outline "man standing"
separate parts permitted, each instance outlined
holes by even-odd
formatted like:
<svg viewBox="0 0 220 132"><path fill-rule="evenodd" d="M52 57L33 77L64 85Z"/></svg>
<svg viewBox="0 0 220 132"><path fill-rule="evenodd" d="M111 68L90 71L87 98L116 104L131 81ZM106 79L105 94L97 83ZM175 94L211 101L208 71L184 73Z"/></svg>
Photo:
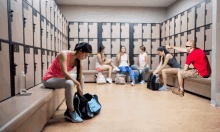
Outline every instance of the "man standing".
<svg viewBox="0 0 220 132"><path fill-rule="evenodd" d="M182 52L187 52L189 53L186 60L185 65L183 70L178 71L178 79L180 87L178 90L174 90L172 91L173 93L178 95L182 97L184 96L183 81L183 79L188 78L208 78L211 74L211 69L208 58L207 57L203 50L200 49L195 47L195 43L193 40L190 40L186 43L186 47L185 48L181 47L170 46L166 45L167 49L173 49L178 50ZM192 63L194 67L192 68L188 66Z"/></svg>

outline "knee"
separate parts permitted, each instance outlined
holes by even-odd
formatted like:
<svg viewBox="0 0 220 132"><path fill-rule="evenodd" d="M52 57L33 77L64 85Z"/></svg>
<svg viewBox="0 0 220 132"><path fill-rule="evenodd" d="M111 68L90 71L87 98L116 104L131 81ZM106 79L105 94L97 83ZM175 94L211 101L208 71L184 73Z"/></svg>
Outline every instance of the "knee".
<svg viewBox="0 0 220 132"><path fill-rule="evenodd" d="M66 86L67 88L71 88L74 87L74 82L71 80L67 80L66 82Z"/></svg>
<svg viewBox="0 0 220 132"><path fill-rule="evenodd" d="M162 72L161 70L162 74L166 74L166 70L162 70Z"/></svg>
<svg viewBox="0 0 220 132"><path fill-rule="evenodd" d="M112 70L112 67L110 65L108 68L110 69L108 70Z"/></svg>

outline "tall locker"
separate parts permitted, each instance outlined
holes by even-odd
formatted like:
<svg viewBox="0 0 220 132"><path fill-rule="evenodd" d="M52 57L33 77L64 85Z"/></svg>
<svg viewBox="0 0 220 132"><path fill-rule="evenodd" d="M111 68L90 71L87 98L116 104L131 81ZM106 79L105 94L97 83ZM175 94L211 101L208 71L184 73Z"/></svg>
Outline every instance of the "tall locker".
<svg viewBox="0 0 220 132"><path fill-rule="evenodd" d="M120 38L120 23L111 23L112 25L112 29L111 30L112 34L112 38Z"/></svg>
<svg viewBox="0 0 220 132"><path fill-rule="evenodd" d="M97 24L98 23L91 23L90 21L89 26L89 38L98 38L97 31L97 27L98 29Z"/></svg>
<svg viewBox="0 0 220 132"><path fill-rule="evenodd" d="M102 38L110 38L110 29L111 23L102 23Z"/></svg>
<svg viewBox="0 0 220 132"><path fill-rule="evenodd" d="M133 57L134 61L134 65L140 66L139 65L139 60L138 55L134 55Z"/></svg>
<svg viewBox="0 0 220 132"><path fill-rule="evenodd" d="M182 68L184 68L186 60L187 54L188 53L180 53L181 65Z"/></svg>
<svg viewBox="0 0 220 132"><path fill-rule="evenodd" d="M14 54L14 62L15 78L15 94L19 93L21 88L20 86L20 82L21 72L24 71L24 47L22 46L17 45L13 45L14 49L13 48Z"/></svg>
<svg viewBox="0 0 220 132"><path fill-rule="evenodd" d="M195 37L194 39L195 34L195 30L191 30L187 32L188 36L188 40L194 40L195 42Z"/></svg>
<svg viewBox="0 0 220 132"><path fill-rule="evenodd" d="M134 25L134 36L132 37L137 38L142 38L142 24L137 23L135 24Z"/></svg>
<svg viewBox="0 0 220 132"><path fill-rule="evenodd" d="M23 43L23 24L22 9L22 0L12 0L11 3L11 12L10 10L11 16L10 14L12 22L11 23L12 42Z"/></svg>
<svg viewBox="0 0 220 132"><path fill-rule="evenodd" d="M197 11L196 16L196 27L200 27L205 25L205 2L203 2L199 4L196 6L196 13Z"/></svg>
<svg viewBox="0 0 220 132"><path fill-rule="evenodd" d="M135 54L139 54L140 52L140 46L142 46L142 39L135 39L133 40L134 46L133 44L134 50L133 54L134 53Z"/></svg>
<svg viewBox="0 0 220 132"><path fill-rule="evenodd" d="M41 74L42 67L41 62L41 50L39 49L35 49L34 53L35 55L34 72L35 70L35 85L39 84L40 82L41 84L41 78L42 74L41 76L42 72Z"/></svg>
<svg viewBox="0 0 220 132"><path fill-rule="evenodd" d="M40 6L39 2L40 4L39 0L33 0L33 8L37 10L39 13L40 11L39 5Z"/></svg>
<svg viewBox="0 0 220 132"><path fill-rule="evenodd" d="M78 23L76 22L72 22L70 23L69 24L69 37L72 38L78 38Z"/></svg>
<svg viewBox="0 0 220 132"><path fill-rule="evenodd" d="M47 43L47 38L46 31L47 33L46 29L47 31L46 27L47 29L46 20L46 19L42 17L41 21L41 25L42 29L41 27L42 39L42 48L45 49L47 48L47 44L46 41Z"/></svg>
<svg viewBox="0 0 220 132"><path fill-rule="evenodd" d="M180 41L181 37L180 36L182 35L178 34L176 35L175 36L175 47L182 47L180 45ZM179 53L181 51L175 50L175 53Z"/></svg>
<svg viewBox="0 0 220 132"><path fill-rule="evenodd" d="M195 7L188 9L188 30L194 29L195 27Z"/></svg>
<svg viewBox="0 0 220 132"><path fill-rule="evenodd" d="M200 48L200 49L204 50L204 27L200 27L202 28L197 28L196 31L196 47Z"/></svg>
<svg viewBox="0 0 220 132"><path fill-rule="evenodd" d="M43 77L46 72L47 70L47 55L46 50L42 50L42 65L43 75Z"/></svg>
<svg viewBox="0 0 220 132"><path fill-rule="evenodd" d="M187 11L183 12L181 14L181 32L183 32L187 31L187 14L188 16Z"/></svg>
<svg viewBox="0 0 220 132"><path fill-rule="evenodd" d="M180 14L176 16L175 17L175 34L179 34L180 32L181 24L180 26L181 22L181 14Z"/></svg>
<svg viewBox="0 0 220 132"><path fill-rule="evenodd" d="M168 19L165 23L166 23L166 37L169 37L170 34L169 21Z"/></svg>
<svg viewBox="0 0 220 132"><path fill-rule="evenodd" d="M111 45L112 50L112 54L118 54L120 49L120 39L112 39L112 47Z"/></svg>
<svg viewBox="0 0 220 132"><path fill-rule="evenodd" d="M54 28L52 24L51 27L51 50L54 51L55 50L54 39Z"/></svg>
<svg viewBox="0 0 220 132"><path fill-rule="evenodd" d="M50 24L47 20L47 32L46 36L47 40L47 49L50 50L51 50L51 30L50 32L51 28Z"/></svg>
<svg viewBox="0 0 220 132"><path fill-rule="evenodd" d="M41 0L41 15L43 15L46 19L46 9L47 11L46 4L46 0Z"/></svg>
<svg viewBox="0 0 220 132"><path fill-rule="evenodd" d="M81 39L80 37L79 42L80 43L84 42L88 43L88 39ZM65 41L65 38L63 36L63 41Z"/></svg>
<svg viewBox="0 0 220 132"><path fill-rule="evenodd" d="M212 23L212 1L214 0L206 0L206 24L208 24Z"/></svg>
<svg viewBox="0 0 220 132"><path fill-rule="evenodd" d="M183 32L185 33L181 33L181 36L180 41L181 39L180 43L180 47L185 47L187 42L187 32Z"/></svg>
<svg viewBox="0 0 220 132"><path fill-rule="evenodd" d="M51 63L51 55L50 51L47 51L47 69L50 67Z"/></svg>
<svg viewBox="0 0 220 132"><path fill-rule="evenodd" d="M83 70L88 70L88 56L87 59L85 59L81 61L83 68Z"/></svg>
<svg viewBox="0 0 220 132"><path fill-rule="evenodd" d="M0 33L0 39L8 40L8 17L6 16L8 16L7 12L8 14L7 4L7 0L1 0L0 9L1 9L0 18L1 18L0 25L0 30L1 28Z"/></svg>
<svg viewBox="0 0 220 132"><path fill-rule="evenodd" d="M129 44L129 39L121 39L121 46L125 46L126 48L126 53L129 54L130 53ZM119 51L118 54L120 52L120 48L118 51Z"/></svg>
<svg viewBox="0 0 220 132"><path fill-rule="evenodd" d="M47 16L47 20L50 21L50 12L51 8L50 10L50 4L51 0L46 0L46 5L47 11L46 9Z"/></svg>
<svg viewBox="0 0 220 132"><path fill-rule="evenodd" d="M24 30L25 44L28 45L33 46L33 33L32 35L33 31L33 27L32 14L32 7L29 6L28 3L24 2Z"/></svg>
<svg viewBox="0 0 220 132"><path fill-rule="evenodd" d="M129 23L121 23L121 38L129 38Z"/></svg>
<svg viewBox="0 0 220 132"><path fill-rule="evenodd" d="M88 23L80 22L79 23L79 38L88 38Z"/></svg>
<svg viewBox="0 0 220 132"><path fill-rule="evenodd" d="M0 101L7 98L11 96L11 92L10 75L10 66L9 49L9 44L2 42L0 42L0 63L1 61L0 66L0 72L1 70L0 79L0 85L1 83L0 88L1 89L0 96Z"/></svg>
<svg viewBox="0 0 220 132"><path fill-rule="evenodd" d="M25 61L26 77L26 88L30 88L30 87L34 86L34 61L33 52L33 48L27 47L25 47Z"/></svg>
<svg viewBox="0 0 220 132"><path fill-rule="evenodd" d="M175 31L174 26L175 26L174 23L175 18L174 17L169 20L170 32L170 36L174 35L174 29Z"/></svg>
<svg viewBox="0 0 220 132"><path fill-rule="evenodd" d="M143 39L143 46L145 46L146 50L147 53L150 54L151 54L151 40L149 39Z"/></svg>
<svg viewBox="0 0 220 132"><path fill-rule="evenodd" d="M107 54L111 54L111 39L102 39L102 44L105 48L105 53Z"/></svg>
<svg viewBox="0 0 220 132"><path fill-rule="evenodd" d="M34 23L33 25L34 29L33 27L34 33L34 46L37 47L41 47L40 44L40 14L36 12L36 10L33 11Z"/></svg>
<svg viewBox="0 0 220 132"><path fill-rule="evenodd" d="M92 47L92 54L97 54L98 51L97 50L98 46L97 48L98 44L98 40L97 39L89 38L89 42L88 42Z"/></svg>
<svg viewBox="0 0 220 132"><path fill-rule="evenodd" d="M158 54L157 51L158 47L159 49L160 44L160 40L158 39L152 39L152 54Z"/></svg>
<svg viewBox="0 0 220 132"><path fill-rule="evenodd" d="M159 39L160 37L160 24L152 24L152 38L155 39Z"/></svg>
<svg viewBox="0 0 220 132"><path fill-rule="evenodd" d="M151 38L151 24L143 24L143 38Z"/></svg>
<svg viewBox="0 0 220 132"><path fill-rule="evenodd" d="M159 64L159 55L151 55L151 68L152 66L151 70L156 70L156 69Z"/></svg>
<svg viewBox="0 0 220 132"><path fill-rule="evenodd" d="M207 25L205 29L206 38L205 36L206 39L205 40L205 50L212 50L212 25Z"/></svg>
<svg viewBox="0 0 220 132"><path fill-rule="evenodd" d="M96 64L97 55L90 55L89 58L89 70L95 70Z"/></svg>
<svg viewBox="0 0 220 132"><path fill-rule="evenodd" d="M176 53L175 56L176 61L180 64L180 54L178 53ZM183 66L182 68L184 68Z"/></svg>
<svg viewBox="0 0 220 132"><path fill-rule="evenodd" d="M169 39L169 44L170 46L174 46L174 36L170 36ZM170 53L174 53L174 49L169 49Z"/></svg>
<svg viewBox="0 0 220 132"><path fill-rule="evenodd" d="M51 18L51 22L54 26L54 6L55 2L52 0L51 0L50 5Z"/></svg>

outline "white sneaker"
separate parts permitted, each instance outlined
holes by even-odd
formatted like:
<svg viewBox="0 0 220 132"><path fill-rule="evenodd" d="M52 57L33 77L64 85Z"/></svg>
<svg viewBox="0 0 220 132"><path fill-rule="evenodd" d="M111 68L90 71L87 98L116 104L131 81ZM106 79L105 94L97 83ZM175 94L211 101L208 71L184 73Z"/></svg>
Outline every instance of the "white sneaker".
<svg viewBox="0 0 220 132"><path fill-rule="evenodd" d="M139 83L143 85L144 83L145 85L145 81L143 80Z"/></svg>
<svg viewBox="0 0 220 132"><path fill-rule="evenodd" d="M139 70L140 74L142 73L142 70Z"/></svg>
<svg viewBox="0 0 220 132"><path fill-rule="evenodd" d="M116 67L114 67L112 71L120 71L120 69Z"/></svg>
<svg viewBox="0 0 220 132"><path fill-rule="evenodd" d="M112 84L112 79L110 78L106 78L106 81L111 84Z"/></svg>
<svg viewBox="0 0 220 132"><path fill-rule="evenodd" d="M134 80L131 84L133 87L135 84Z"/></svg>

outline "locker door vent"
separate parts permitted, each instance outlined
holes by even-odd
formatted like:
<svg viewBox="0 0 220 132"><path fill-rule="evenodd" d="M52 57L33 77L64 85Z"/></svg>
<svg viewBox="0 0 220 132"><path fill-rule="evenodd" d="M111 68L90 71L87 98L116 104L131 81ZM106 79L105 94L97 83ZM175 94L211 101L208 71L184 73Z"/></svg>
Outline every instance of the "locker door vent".
<svg viewBox="0 0 220 132"><path fill-rule="evenodd" d="M134 54L133 57L138 57L138 54Z"/></svg>
<svg viewBox="0 0 220 132"><path fill-rule="evenodd" d="M69 22L69 25L74 25L74 22Z"/></svg>
<svg viewBox="0 0 220 132"><path fill-rule="evenodd" d="M184 12L182 12L181 15L182 17L184 14Z"/></svg>
<svg viewBox="0 0 220 132"><path fill-rule="evenodd" d="M134 42L137 42L139 40L137 39L133 39Z"/></svg>
<svg viewBox="0 0 220 132"><path fill-rule="evenodd" d="M51 56L53 56L53 52L51 52Z"/></svg>
<svg viewBox="0 0 220 132"><path fill-rule="evenodd" d="M37 16L37 12L34 8L33 10L33 14L36 18Z"/></svg>
<svg viewBox="0 0 220 132"><path fill-rule="evenodd" d="M143 42L147 42L147 39L143 39Z"/></svg>
<svg viewBox="0 0 220 132"><path fill-rule="evenodd" d="M137 26L138 26L138 23L135 23L132 25Z"/></svg>
<svg viewBox="0 0 220 132"><path fill-rule="evenodd" d="M112 41L116 41L116 39L112 39Z"/></svg>
<svg viewBox="0 0 220 132"><path fill-rule="evenodd" d="M2 51L1 41L0 44L0 51Z"/></svg>
<svg viewBox="0 0 220 132"><path fill-rule="evenodd" d="M114 23L111 23L111 25L116 25L115 21Z"/></svg>
<svg viewBox="0 0 220 132"><path fill-rule="evenodd" d="M179 56L177 55L179 54L175 54L175 57Z"/></svg>
<svg viewBox="0 0 220 132"><path fill-rule="evenodd" d="M106 41L108 40L104 38L103 40L102 38L102 41Z"/></svg>
<svg viewBox="0 0 220 132"><path fill-rule="evenodd" d="M47 51L47 55L50 55L50 51Z"/></svg>
<svg viewBox="0 0 220 132"><path fill-rule="evenodd" d="M163 26L163 23L161 23L161 26Z"/></svg>
<svg viewBox="0 0 220 132"><path fill-rule="evenodd" d="M41 16L41 21L44 22L44 18L42 17Z"/></svg>
<svg viewBox="0 0 220 132"><path fill-rule="evenodd" d="M79 38L79 41L84 41L84 39L83 38Z"/></svg>
<svg viewBox="0 0 220 132"><path fill-rule="evenodd" d="M197 5L196 4L196 9L200 8L201 7L201 3Z"/></svg>
<svg viewBox="0 0 220 132"><path fill-rule="evenodd" d="M116 57L116 55L114 54L112 54L111 57Z"/></svg>
<svg viewBox="0 0 220 132"><path fill-rule="evenodd" d="M74 38L70 38L69 41L74 41ZM59 39L58 38L58 40L59 40Z"/></svg>
<svg viewBox="0 0 220 132"><path fill-rule="evenodd" d="M88 25L93 25L93 23L91 22L89 22Z"/></svg>
<svg viewBox="0 0 220 132"><path fill-rule="evenodd" d="M210 55L210 51L205 51L206 56L207 55Z"/></svg>
<svg viewBox="0 0 220 132"><path fill-rule="evenodd" d="M184 53L180 53L180 56L184 56Z"/></svg>
<svg viewBox="0 0 220 132"><path fill-rule="evenodd" d="M210 25L206 25L205 27L206 31L208 29L210 29Z"/></svg>
<svg viewBox="0 0 220 132"><path fill-rule="evenodd" d="M84 23L83 22L79 22L79 25L84 25Z"/></svg>
<svg viewBox="0 0 220 132"><path fill-rule="evenodd" d="M89 57L93 57L92 53Z"/></svg>
<svg viewBox="0 0 220 132"><path fill-rule="evenodd" d="M170 18L169 21L172 22L172 18Z"/></svg>
<svg viewBox="0 0 220 132"><path fill-rule="evenodd" d="M175 38L178 38L178 34L177 35L176 33Z"/></svg>
<svg viewBox="0 0 220 132"><path fill-rule="evenodd" d="M34 49L34 54L38 55L38 49Z"/></svg>
<svg viewBox="0 0 220 132"><path fill-rule="evenodd" d="M172 39L172 36L169 36L169 39Z"/></svg>
<svg viewBox="0 0 220 132"><path fill-rule="evenodd" d="M156 26L156 24L152 24L152 26Z"/></svg>
<svg viewBox="0 0 220 132"><path fill-rule="evenodd" d="M14 52L19 52L19 45L14 45Z"/></svg>
<svg viewBox="0 0 220 132"><path fill-rule="evenodd" d="M156 39L152 39L152 42L156 42Z"/></svg>
<svg viewBox="0 0 220 132"><path fill-rule="evenodd" d="M181 36L184 36L184 33L181 33Z"/></svg>
<svg viewBox="0 0 220 132"><path fill-rule="evenodd" d="M188 9L188 13L189 13L193 10L192 9L193 8Z"/></svg>
<svg viewBox="0 0 220 132"><path fill-rule="evenodd" d="M150 56L155 57L157 56L154 54Z"/></svg>
<svg viewBox="0 0 220 132"><path fill-rule="evenodd" d="M143 26L147 26L146 22L144 25L143 23Z"/></svg>
<svg viewBox="0 0 220 132"><path fill-rule="evenodd" d="M125 39L121 39L121 41L125 41Z"/></svg>
<svg viewBox="0 0 220 132"><path fill-rule="evenodd" d="M45 55L45 50L42 50L42 55Z"/></svg>
<svg viewBox="0 0 220 132"><path fill-rule="evenodd" d="M102 25L107 25L107 23L105 22L103 22Z"/></svg>
<svg viewBox="0 0 220 132"><path fill-rule="evenodd" d="M175 19L179 18L178 17L178 15L174 17L176 18Z"/></svg>
<svg viewBox="0 0 220 132"><path fill-rule="evenodd" d="M186 32L188 33L186 34L191 34L191 30Z"/></svg>
<svg viewBox="0 0 220 132"><path fill-rule="evenodd" d="M198 28L197 27L196 32L200 32L200 28Z"/></svg>
<svg viewBox="0 0 220 132"><path fill-rule="evenodd" d="M121 23L121 26L125 26L125 23Z"/></svg>
<svg viewBox="0 0 220 132"><path fill-rule="evenodd" d="M27 9L25 10L29 11L29 7L27 2L25 0L24 2L24 7L23 5L24 9Z"/></svg>
<svg viewBox="0 0 220 132"><path fill-rule="evenodd" d="M26 54L30 54L30 47L25 47L25 52Z"/></svg>
<svg viewBox="0 0 220 132"><path fill-rule="evenodd" d="M211 1L212 0L206 0L206 4L209 4Z"/></svg>
<svg viewBox="0 0 220 132"><path fill-rule="evenodd" d="M89 38L89 41L93 41L93 38Z"/></svg>

